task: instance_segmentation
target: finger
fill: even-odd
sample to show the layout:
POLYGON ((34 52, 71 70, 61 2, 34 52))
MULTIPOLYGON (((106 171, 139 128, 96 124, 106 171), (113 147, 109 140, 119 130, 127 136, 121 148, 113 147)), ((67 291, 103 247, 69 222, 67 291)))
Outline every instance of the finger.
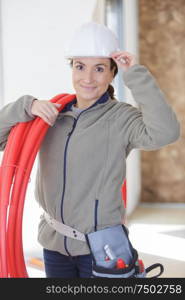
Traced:
POLYGON ((115 62, 119 63, 119 62, 123 64, 127 64, 131 62, 133 59, 134 61, 134 56, 130 55, 128 55, 121 53, 122 54, 118 54, 112 57, 115 62))
POLYGON ((128 57, 120 55, 120 56, 116 58, 117 61, 121 63, 126 64, 128 63, 128 57))
POLYGON ((124 60, 126 64, 128 64, 132 65, 136 63, 136 61, 137 61, 135 56, 123 56, 125 57, 120 56, 118 59, 119 62, 124 63, 124 60))
POLYGON ((123 56, 121 55, 116 58, 117 63, 125 64, 126 65, 130 64, 133 59, 133 57, 123 56))
POLYGON ((125 54, 122 53, 118 55, 114 58, 119 60, 121 58, 126 59, 130 59, 134 56, 129 56, 125 54))
POLYGON ((48 108, 50 109, 50 112, 55 114, 55 116, 57 116, 59 112, 57 108, 55 107, 55 103, 48 102, 49 104, 48 108))
POLYGON ((41 108, 40 110, 41 114, 42 112, 46 115, 52 120, 54 118, 58 115, 58 110, 55 108, 54 107, 51 102, 50 104, 48 101, 46 101, 41 108))
POLYGON ((53 125, 54 121, 55 120, 51 119, 51 117, 47 115, 48 114, 42 111, 39 115, 45 122, 51 126, 53 125))
POLYGON ((125 57, 127 57, 127 55, 122 53, 115 53, 117 54, 110 56, 114 59, 116 59, 120 57, 120 56, 125 57))
MULTIPOLYGON (((54 103, 52 104, 58 108, 60 108, 62 104, 56 103, 54 103)), ((59 111, 57 108, 57 113, 58 115, 59 111)))
POLYGON ((127 64, 128 63, 128 59, 126 57, 120 56, 116 58, 113 58, 116 63, 119 64, 127 64))
POLYGON ((124 58, 122 59, 129 57, 125 55, 122 54, 124 53, 119 53, 121 54, 118 54, 112 57, 113 59, 118 60, 121 58, 124 58))
POLYGON ((59 107, 63 104, 56 103, 52 103, 58 107, 59 107))
POLYGON ((55 116, 58 115, 58 111, 53 104, 55 103, 52 103, 46 100, 42 100, 42 106, 40 108, 40 112, 44 111, 46 112, 52 117, 54 113, 55 116))

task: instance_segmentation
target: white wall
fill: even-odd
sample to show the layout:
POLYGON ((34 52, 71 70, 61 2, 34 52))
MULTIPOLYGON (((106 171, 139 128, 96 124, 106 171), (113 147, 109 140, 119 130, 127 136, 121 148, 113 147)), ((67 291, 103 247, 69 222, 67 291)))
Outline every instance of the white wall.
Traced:
POLYGON ((2 16, 3 30, 2 34, 4 67, 4 101, 7 102, 13 101, 22 94, 30 94, 43 99, 47 99, 61 92, 71 92, 72 88, 70 79, 70 70, 63 57, 63 52, 66 40, 72 34, 74 27, 79 26, 80 24, 90 20, 92 14, 96 3, 96 0, 39 0, 2 0, 2 16))

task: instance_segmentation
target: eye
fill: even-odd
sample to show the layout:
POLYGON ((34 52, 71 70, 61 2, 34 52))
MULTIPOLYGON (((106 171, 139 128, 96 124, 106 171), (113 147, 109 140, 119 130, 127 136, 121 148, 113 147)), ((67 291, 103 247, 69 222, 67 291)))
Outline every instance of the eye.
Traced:
POLYGON ((77 65, 74 67, 78 70, 82 70, 83 69, 83 65, 77 65))
POLYGON ((99 72, 104 72, 104 68, 102 67, 98 67, 95 69, 99 72))

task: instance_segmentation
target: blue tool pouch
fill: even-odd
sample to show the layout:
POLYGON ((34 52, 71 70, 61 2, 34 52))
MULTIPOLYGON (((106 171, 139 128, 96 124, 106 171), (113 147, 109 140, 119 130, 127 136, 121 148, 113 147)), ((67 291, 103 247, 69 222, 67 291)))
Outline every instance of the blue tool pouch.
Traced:
POLYGON ((163 265, 158 263, 151 266, 147 268, 145 268, 141 260, 138 259, 138 253, 133 247, 129 239, 128 234, 128 229, 122 224, 102 229, 85 235, 89 247, 93 258, 93 264, 92 277, 120 278, 140 277, 142 278, 146 277, 147 273, 155 268, 160 267, 160 272, 156 275, 150 278, 158 277, 162 274, 164 270, 163 265), (118 260, 122 259, 123 264, 121 267, 117 265, 118 260))

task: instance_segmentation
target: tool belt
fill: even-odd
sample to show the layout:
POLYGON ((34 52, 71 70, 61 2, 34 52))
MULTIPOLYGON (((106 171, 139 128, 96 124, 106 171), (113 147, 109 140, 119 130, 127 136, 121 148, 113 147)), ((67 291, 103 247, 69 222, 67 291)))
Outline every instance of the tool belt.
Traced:
POLYGON ((163 273, 164 269, 162 265, 158 263, 154 264, 147 268, 144 267, 142 260, 138 258, 138 254, 137 250, 133 248, 128 236, 128 231, 127 227, 122 224, 112 226, 87 234, 86 235, 86 239, 90 249, 93 256, 93 272, 92 270, 93 277, 125 278, 138 277, 142 278, 146 277, 147 273, 154 269, 158 267, 160 268, 160 272, 156 275, 149 278, 154 278, 159 276, 163 273))
POLYGON ((86 234, 81 233, 75 229, 56 220, 49 216, 49 214, 45 212, 43 216, 49 225, 58 232, 66 236, 82 241, 87 242, 89 248, 92 255, 92 277, 120 278, 132 278, 137 277, 144 278, 152 270, 159 267, 160 270, 158 274, 149 278, 154 278, 158 277, 163 273, 164 269, 163 265, 159 263, 154 264, 146 268, 145 267, 142 260, 138 258, 138 254, 137 250, 133 248, 128 236, 129 232, 127 227, 122 224, 112 226, 93 232, 86 234))

